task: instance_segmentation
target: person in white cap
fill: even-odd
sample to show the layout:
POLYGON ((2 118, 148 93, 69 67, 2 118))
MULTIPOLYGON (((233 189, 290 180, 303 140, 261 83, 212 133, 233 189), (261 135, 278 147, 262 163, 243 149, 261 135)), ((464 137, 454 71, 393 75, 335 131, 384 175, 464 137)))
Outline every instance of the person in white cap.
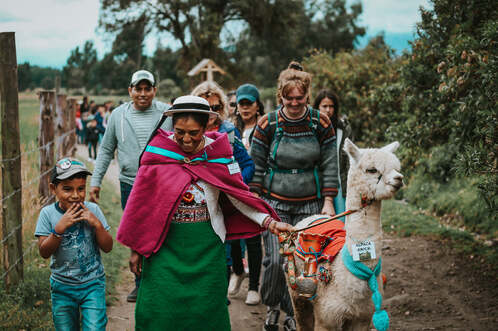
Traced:
MULTIPOLYGON (((124 209, 133 185, 138 168, 140 154, 145 147, 150 135, 159 123, 163 114, 170 106, 154 99, 157 91, 156 83, 153 74, 145 70, 138 70, 132 76, 128 90, 131 101, 124 103, 114 110, 108 120, 107 126, 97 158, 94 171, 90 183, 90 201, 98 203, 101 183, 116 150, 120 172, 119 178, 121 193, 121 205, 124 209)), ((134 302, 137 296, 139 281, 136 277, 136 287, 126 299, 130 302, 134 302)), ((163 122, 161 127, 166 130, 172 130, 171 118, 163 122)))

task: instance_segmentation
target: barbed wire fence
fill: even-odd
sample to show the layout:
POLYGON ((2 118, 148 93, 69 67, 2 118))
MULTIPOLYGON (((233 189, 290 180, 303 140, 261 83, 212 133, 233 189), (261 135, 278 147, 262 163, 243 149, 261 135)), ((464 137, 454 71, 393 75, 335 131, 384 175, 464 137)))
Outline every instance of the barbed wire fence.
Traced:
POLYGON ((40 123, 38 141, 39 146, 21 152, 19 117, 19 105, 17 80, 17 66, 15 46, 15 34, 11 32, 1 32, 0 37, 0 96, 0 106, 2 151, 0 161, 2 177, 2 194, 0 198, 2 226, 0 245, 2 252, 2 261, 3 271, 0 276, 6 288, 16 285, 23 280, 24 260, 37 244, 37 240, 29 240, 29 245, 23 250, 23 240, 22 229, 27 223, 36 222, 33 216, 23 217, 22 199, 23 191, 38 183, 38 193, 41 202, 48 203, 53 199, 49 189, 50 174, 55 164, 55 159, 67 155, 73 156, 75 151, 76 135, 75 115, 76 99, 67 99, 66 95, 56 95, 56 91, 43 91, 39 92, 40 110, 40 123), (26 181, 22 181, 22 165, 21 160, 37 152, 39 153, 39 175, 26 181))

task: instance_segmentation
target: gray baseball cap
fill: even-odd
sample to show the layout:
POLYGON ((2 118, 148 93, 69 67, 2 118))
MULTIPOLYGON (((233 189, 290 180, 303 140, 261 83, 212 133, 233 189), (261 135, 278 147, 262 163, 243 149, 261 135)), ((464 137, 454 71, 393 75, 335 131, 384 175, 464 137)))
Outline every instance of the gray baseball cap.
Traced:
POLYGON ((130 86, 134 86, 143 80, 147 80, 153 86, 155 86, 155 80, 153 74, 146 70, 140 70, 138 71, 137 71, 133 74, 131 79, 130 86))
POLYGON ((63 180, 68 178, 74 175, 79 173, 83 173, 87 175, 93 175, 86 167, 84 163, 76 159, 71 158, 67 157, 59 160, 53 169, 51 177, 52 184, 56 180, 63 180))

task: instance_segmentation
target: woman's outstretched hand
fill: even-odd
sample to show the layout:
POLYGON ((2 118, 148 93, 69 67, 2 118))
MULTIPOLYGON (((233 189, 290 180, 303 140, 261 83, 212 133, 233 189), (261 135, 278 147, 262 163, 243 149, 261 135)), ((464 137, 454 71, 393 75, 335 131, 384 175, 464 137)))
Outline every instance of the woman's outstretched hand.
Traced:
POLYGON ((272 233, 276 235, 278 235, 282 232, 290 232, 294 230, 294 227, 291 225, 287 223, 276 221, 277 220, 272 220, 269 225, 268 228, 268 230, 272 233))

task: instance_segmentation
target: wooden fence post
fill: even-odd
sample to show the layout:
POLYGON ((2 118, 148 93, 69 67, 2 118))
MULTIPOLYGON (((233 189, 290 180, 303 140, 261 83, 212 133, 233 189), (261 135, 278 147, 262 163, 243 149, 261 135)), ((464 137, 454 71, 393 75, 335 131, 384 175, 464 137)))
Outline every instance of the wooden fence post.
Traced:
POLYGON ((1 127, 2 155, 2 198, 7 199, 2 202, 2 232, 4 238, 9 237, 3 244, 2 262, 6 273, 4 280, 6 287, 18 284, 23 278, 22 226, 22 190, 19 123, 18 81, 15 40, 15 32, 1 32, 0 37, 0 105, 1 127))
POLYGON ((40 178, 39 187, 39 194, 43 205, 47 204, 50 200, 51 195, 49 187, 50 179, 50 174, 49 170, 53 168, 55 164, 54 155, 54 119, 53 119, 55 112, 55 91, 42 91, 39 93, 40 107, 40 128, 38 141, 40 149, 40 157, 39 161, 40 171, 40 175, 45 174, 40 178))
POLYGON ((73 98, 69 98, 67 101, 68 105, 68 117, 67 122, 68 120, 67 130, 73 132, 68 136, 67 145, 65 150, 65 154, 74 157, 76 153, 76 143, 77 139, 76 132, 76 117, 77 99, 73 98))
POLYGON ((68 115, 67 102, 66 100, 67 96, 63 94, 59 95, 56 94, 55 121, 56 124, 55 129, 55 143, 56 159, 58 160, 65 156, 65 150, 64 145, 67 145, 66 140, 68 139, 63 135, 67 132, 68 120, 68 115))

